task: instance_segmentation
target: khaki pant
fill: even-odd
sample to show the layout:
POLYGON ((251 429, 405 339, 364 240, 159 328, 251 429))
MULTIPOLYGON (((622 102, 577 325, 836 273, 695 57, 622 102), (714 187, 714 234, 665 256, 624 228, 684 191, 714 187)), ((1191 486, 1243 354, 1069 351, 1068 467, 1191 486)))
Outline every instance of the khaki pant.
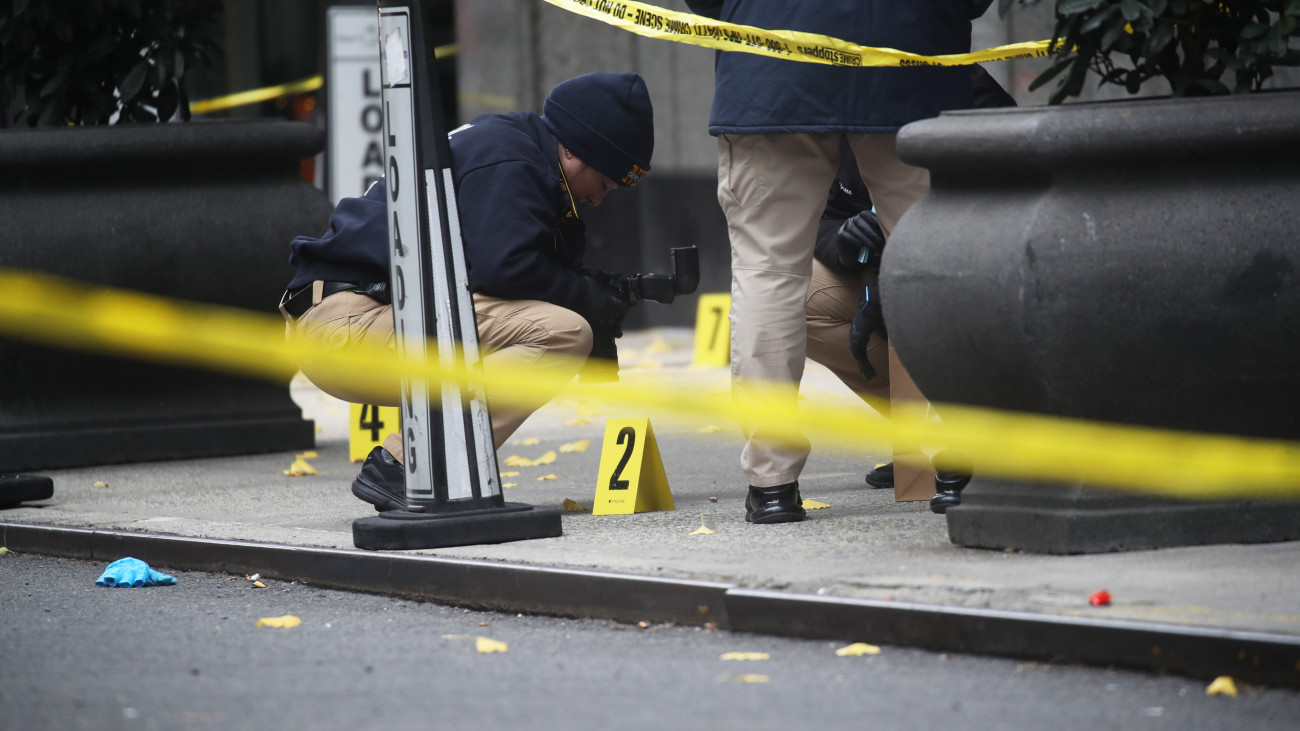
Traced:
POLYGON ((849 273, 834 271, 814 259, 810 286, 805 305, 807 332, 807 357, 826 367, 876 411, 887 417, 890 413, 890 390, 888 342, 877 333, 871 334, 867 347, 867 357, 876 373, 869 381, 862 373, 848 349, 849 333, 852 321, 857 312, 859 296, 865 286, 876 283, 877 273, 868 271, 849 273))
MULTIPOLYGON (((525 369, 557 384, 564 384, 576 374, 582 359, 591 353, 592 329, 583 317, 565 308, 539 301, 502 299, 475 293, 473 299, 484 369, 489 372, 496 368, 525 369)), ((310 308, 290 329, 289 336, 316 340, 334 348, 383 345, 396 351, 392 307, 347 290, 333 295, 310 308)), ((297 364, 307 378, 328 394, 346 401, 399 407, 401 402, 400 383, 395 381, 377 388, 361 389, 357 384, 316 368, 310 359, 297 364)), ((536 409, 545 404, 549 397, 533 404, 494 406, 488 394, 495 447, 500 447, 536 409)), ((400 459, 400 439, 389 438, 384 445, 400 459)))
MULTIPOLYGON (((769 397, 754 386, 757 382, 770 381, 799 384, 809 350, 806 304, 809 298, 816 230, 839 162, 838 146, 843 134, 723 135, 719 138, 718 200, 727 218, 732 251, 732 354, 733 397, 740 399, 769 397)), ((882 229, 887 237, 904 212, 929 189, 928 171, 903 164, 897 157, 894 134, 851 134, 846 136, 857 158, 861 175, 873 198, 882 229)), ((810 452, 807 442, 789 447, 764 437, 763 423, 740 424, 747 440, 740 461, 750 485, 768 487, 796 481, 810 452)), ((781 398, 793 403, 794 395, 786 394, 781 398)), ((847 355, 847 329, 843 346, 847 355)), ((837 371, 852 376, 845 367, 837 371)))

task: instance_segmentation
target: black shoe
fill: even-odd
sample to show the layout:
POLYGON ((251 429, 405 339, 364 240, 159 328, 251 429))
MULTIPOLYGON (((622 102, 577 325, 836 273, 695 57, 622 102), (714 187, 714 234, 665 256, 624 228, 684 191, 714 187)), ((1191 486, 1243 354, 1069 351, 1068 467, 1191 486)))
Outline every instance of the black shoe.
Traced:
POLYGON ((967 473, 937 472, 935 478, 936 495, 930 499, 929 505, 932 512, 940 514, 945 513, 947 509, 961 504, 960 492, 970 481, 971 475, 967 473))
POLYGON ((750 486, 746 504, 746 521, 758 524, 793 522, 802 521, 806 515, 796 481, 784 485, 762 488, 750 486))
POLYGON ((865 481, 871 488, 878 489, 894 488, 894 462, 878 465, 866 474, 865 481))
POLYGON ((367 457, 360 473, 352 483, 351 492, 358 498, 374 505, 377 511, 400 510, 406 508, 404 468, 394 457, 380 446, 376 446, 367 457))

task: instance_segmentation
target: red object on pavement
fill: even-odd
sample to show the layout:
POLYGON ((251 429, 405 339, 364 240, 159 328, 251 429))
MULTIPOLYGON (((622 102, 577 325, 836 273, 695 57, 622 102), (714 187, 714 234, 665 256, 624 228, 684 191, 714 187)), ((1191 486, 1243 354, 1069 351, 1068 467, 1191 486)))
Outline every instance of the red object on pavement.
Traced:
POLYGON ((1111 604, 1111 594, 1105 590, 1101 590, 1092 594, 1089 599, 1089 603, 1094 606, 1103 606, 1111 604))

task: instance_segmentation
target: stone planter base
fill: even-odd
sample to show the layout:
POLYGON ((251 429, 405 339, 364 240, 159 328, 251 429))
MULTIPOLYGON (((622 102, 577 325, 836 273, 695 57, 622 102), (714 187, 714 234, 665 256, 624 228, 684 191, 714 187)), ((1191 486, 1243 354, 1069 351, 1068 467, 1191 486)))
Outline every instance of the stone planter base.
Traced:
MULTIPOLYGON (((931 170, 932 190, 901 219, 884 254, 879 283, 892 346, 922 391, 931 401, 1104 422, 1262 438, 1300 440, 1300 339, 1300 123, 1300 90, 1226 97, 1127 101, 952 113, 906 126, 897 137, 902 160, 931 170)), ((975 480, 949 515, 951 537, 958 544, 1062 553, 1122 550, 1166 546, 1300 539, 1300 501, 1291 504, 1166 502, 1050 484, 1023 486, 986 480, 974 455, 975 480)), ((1119 477, 1100 472, 1088 478, 1100 485, 1119 477)))
MULTIPOLYGON (((292 273, 288 245, 293 236, 324 231, 330 210, 326 196, 299 177, 299 161, 323 148, 323 132, 309 124, 254 121, 21 130, 0 133, 0 219, 5 226, 1 266, 56 275, 89 284, 278 315, 275 307, 292 273)), ((10 472, 165 459, 207 457, 300 449, 314 445, 315 429, 290 397, 288 385, 0 339, 0 471, 10 472)))
POLYGON ((1257 543, 1300 540, 1300 501, 1238 501, 1230 502, 1174 501, 1082 487, 1019 482, 976 477, 962 493, 962 504, 946 511, 950 540, 959 545, 996 549, 1010 548, 1045 554, 1078 554, 1231 543, 1257 543))

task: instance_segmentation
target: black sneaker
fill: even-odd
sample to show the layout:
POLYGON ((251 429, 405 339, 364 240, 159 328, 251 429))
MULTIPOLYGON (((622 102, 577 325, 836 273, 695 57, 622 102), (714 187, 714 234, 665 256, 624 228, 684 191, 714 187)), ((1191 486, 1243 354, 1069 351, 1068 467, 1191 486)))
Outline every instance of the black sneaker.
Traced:
POLYGON ((351 492, 358 498, 374 505, 377 511, 400 510, 406 508, 404 468, 392 455, 380 446, 376 446, 367 457, 360 473, 352 483, 351 492))
POLYGON ((868 472, 865 477, 865 481, 872 489, 892 489, 894 486, 894 463, 890 462, 876 465, 875 468, 868 472))
POLYGON ((746 521, 758 524, 793 522, 801 521, 807 516, 802 504, 797 481, 783 485, 763 488, 750 486, 746 504, 746 521))

